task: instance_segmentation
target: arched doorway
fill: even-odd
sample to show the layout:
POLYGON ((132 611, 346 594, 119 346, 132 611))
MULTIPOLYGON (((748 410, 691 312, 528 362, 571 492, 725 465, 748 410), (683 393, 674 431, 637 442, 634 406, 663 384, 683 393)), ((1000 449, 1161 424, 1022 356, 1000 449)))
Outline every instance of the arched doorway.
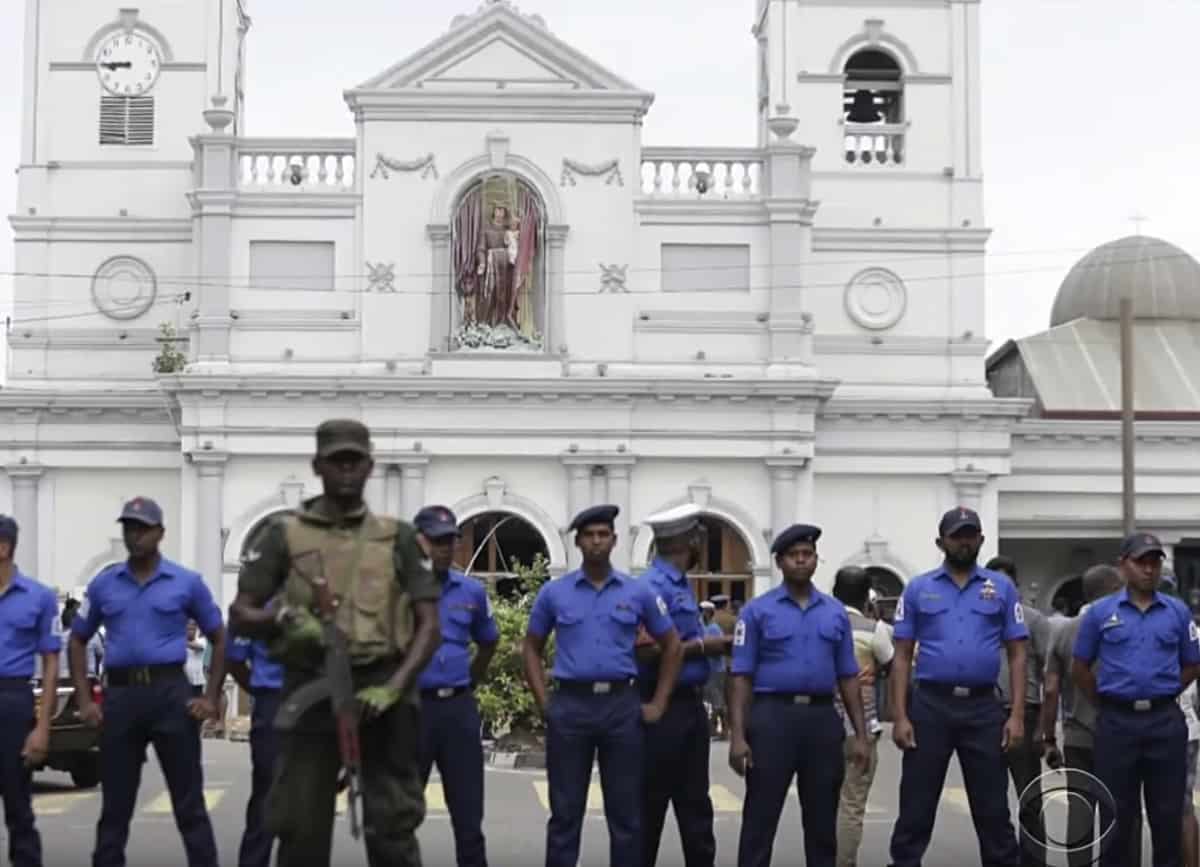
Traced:
POLYGON ((476 515, 461 524, 461 536, 455 548, 454 561, 455 567, 481 581, 494 585, 499 596, 507 596, 519 592, 517 566, 529 567, 540 557, 544 562, 549 563, 549 551, 547 543, 539 531, 526 520, 512 513, 500 511, 492 511, 476 515))
MULTIPOLYGON (((700 552, 700 562, 687 573, 696 599, 703 601, 718 595, 728 596, 732 603, 742 604, 753 596, 753 580, 752 559, 749 546, 736 527, 721 518, 706 514, 699 518, 705 530, 705 539, 700 552)), ((653 562, 656 550, 652 544, 646 562, 653 562)))
POLYGON ((513 173, 500 171, 487 173, 470 185, 458 200, 451 223, 451 257, 454 301, 451 326, 451 346, 455 351, 488 350, 541 351, 544 347, 547 291, 545 243, 546 223, 544 204, 534 188, 513 173))

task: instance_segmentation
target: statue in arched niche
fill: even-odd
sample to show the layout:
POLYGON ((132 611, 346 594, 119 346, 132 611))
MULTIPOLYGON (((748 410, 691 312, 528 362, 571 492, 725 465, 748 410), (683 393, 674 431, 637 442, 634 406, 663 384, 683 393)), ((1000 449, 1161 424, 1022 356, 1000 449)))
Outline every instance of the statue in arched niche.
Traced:
POLYGON ((540 350, 542 346, 542 323, 545 295, 542 262, 543 209, 538 195, 524 182, 510 173, 495 173, 480 179, 467 190, 458 204, 452 228, 454 286, 459 305, 454 341, 456 349, 491 349, 540 350))

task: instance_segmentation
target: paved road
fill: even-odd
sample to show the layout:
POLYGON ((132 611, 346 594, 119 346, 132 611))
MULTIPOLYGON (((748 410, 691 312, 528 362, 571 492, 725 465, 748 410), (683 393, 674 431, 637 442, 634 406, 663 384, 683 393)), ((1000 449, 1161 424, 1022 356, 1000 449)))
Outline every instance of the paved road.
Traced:
MULTIPOLYGON (((491 867, 535 867, 542 862, 547 801, 544 773, 490 769, 487 776, 487 831, 491 867)), ((88 865, 99 806, 99 791, 75 791, 66 775, 49 772, 37 775, 35 802, 49 865, 88 865)), ((205 740, 206 796, 215 825, 223 865, 234 867, 248 789, 249 755, 246 743, 205 740)), ((146 766, 129 849, 129 867, 157 867, 184 861, 161 774, 152 756, 146 766)), ((977 849, 957 765, 952 766, 926 867, 959 867, 977 862, 977 849)), ((886 865, 888 841, 896 813, 899 763, 896 751, 886 739, 881 744, 881 762, 870 804, 860 865, 886 865)), ((726 744, 713 743, 711 793, 717 812, 718 863, 724 867, 735 864, 743 784, 726 766, 726 744)), ((429 816, 420 834, 427 867, 449 867, 454 863, 451 831, 441 790, 435 779, 428 788, 429 816)), ((580 867, 607 867, 607 844, 598 781, 593 783, 580 867)), ((793 798, 782 819, 774 860, 777 865, 802 864, 802 840, 799 811, 793 798)), ((335 866, 350 867, 366 864, 342 820, 338 823, 335 866)), ((670 820, 659 867, 682 867, 678 836, 670 820)), ((1061 822, 1061 810, 1049 808, 1050 822, 1061 822)))

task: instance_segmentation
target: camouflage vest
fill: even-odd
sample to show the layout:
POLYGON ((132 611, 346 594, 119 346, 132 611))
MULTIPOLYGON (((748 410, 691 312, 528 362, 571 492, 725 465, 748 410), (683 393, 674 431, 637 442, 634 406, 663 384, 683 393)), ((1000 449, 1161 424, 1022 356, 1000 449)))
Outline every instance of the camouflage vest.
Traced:
POLYGON ((284 597, 288 606, 318 610, 311 578, 321 569, 329 580, 337 603, 335 622, 346 636, 352 663, 361 665, 402 655, 408 648, 414 632, 412 605, 405 587, 399 583, 394 564, 394 550, 399 523, 393 518, 366 513, 360 526, 338 527, 311 518, 301 511, 287 516, 283 523, 291 567, 284 586, 284 597))
MULTIPOLYGON (((849 619, 853 633, 855 655, 860 671, 869 667, 879 668, 874 656, 873 641, 877 626, 874 620, 847 608, 846 613, 849 619)), ((878 727, 877 711, 874 686, 861 686, 860 690, 864 712, 864 719, 870 732, 874 732, 878 727)), ((844 709, 840 694, 835 694, 835 703, 842 716, 847 734, 854 734, 853 727, 844 709)))

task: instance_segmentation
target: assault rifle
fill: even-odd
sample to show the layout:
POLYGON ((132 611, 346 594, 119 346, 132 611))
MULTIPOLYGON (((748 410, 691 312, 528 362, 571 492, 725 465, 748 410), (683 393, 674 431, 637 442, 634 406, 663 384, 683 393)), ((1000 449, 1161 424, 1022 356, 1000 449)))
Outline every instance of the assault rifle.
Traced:
POLYGON ((361 833, 357 810, 361 792, 361 755, 359 737, 359 724, 361 712, 354 688, 347 638, 335 622, 337 603, 326 579, 320 552, 312 552, 318 562, 316 575, 307 576, 313 587, 321 620, 325 651, 323 676, 302 686, 292 693, 282 705, 276 718, 275 727, 281 731, 292 731, 305 712, 324 700, 329 700, 336 723, 339 752, 343 769, 343 779, 347 792, 347 808, 352 836, 357 840, 361 833))

